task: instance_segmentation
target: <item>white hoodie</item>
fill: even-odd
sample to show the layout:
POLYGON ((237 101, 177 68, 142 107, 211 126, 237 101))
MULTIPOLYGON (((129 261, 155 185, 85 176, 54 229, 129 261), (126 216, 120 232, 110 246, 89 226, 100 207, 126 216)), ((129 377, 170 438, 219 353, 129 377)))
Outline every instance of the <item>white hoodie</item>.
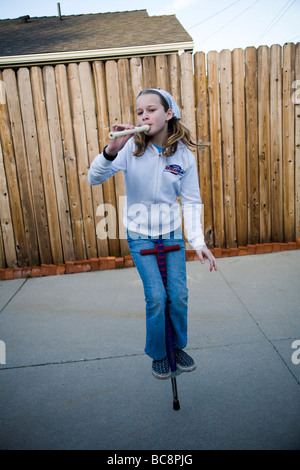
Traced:
POLYGON ((134 139, 130 139, 114 160, 109 162, 102 154, 97 155, 92 163, 88 173, 88 180, 91 185, 101 184, 120 170, 124 172, 126 188, 126 202, 124 213, 123 223, 129 231, 145 236, 155 236, 167 234, 181 226, 181 211, 177 198, 181 196, 181 203, 184 219, 184 224, 188 240, 193 248, 205 245, 201 222, 201 202, 195 157, 190 150, 179 140, 176 153, 169 158, 161 155, 156 147, 149 145, 142 157, 136 157, 132 155, 135 149, 134 139))

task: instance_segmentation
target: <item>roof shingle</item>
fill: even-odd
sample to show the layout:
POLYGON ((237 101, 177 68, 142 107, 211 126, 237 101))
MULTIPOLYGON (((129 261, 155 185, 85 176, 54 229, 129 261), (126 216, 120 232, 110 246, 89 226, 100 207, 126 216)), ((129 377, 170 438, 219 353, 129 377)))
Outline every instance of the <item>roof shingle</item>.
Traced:
POLYGON ((79 51, 148 45, 188 42, 193 40, 174 15, 160 16, 149 16, 146 10, 64 16, 58 17, 37 17, 33 18, 27 17, 12 19, 0 20, 0 56, 8 56, 75 51, 79 51))

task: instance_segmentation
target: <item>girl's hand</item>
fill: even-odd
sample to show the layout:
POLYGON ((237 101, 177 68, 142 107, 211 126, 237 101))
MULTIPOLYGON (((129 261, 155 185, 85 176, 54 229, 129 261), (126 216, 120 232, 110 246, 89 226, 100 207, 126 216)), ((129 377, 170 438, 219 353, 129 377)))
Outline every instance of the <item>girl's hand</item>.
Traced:
MULTIPOLYGON (((109 155, 113 156, 117 154, 125 145, 129 139, 133 137, 136 134, 130 134, 132 135, 127 135, 115 138, 115 139, 110 140, 108 145, 106 149, 106 153, 109 155)), ((128 129, 133 129, 134 127, 133 125, 121 124, 114 124, 112 127, 112 132, 116 132, 121 131, 128 129)))
POLYGON ((209 249, 206 246, 196 247, 196 251, 201 263, 203 264, 205 263, 205 259, 209 259, 208 260, 210 264, 210 272, 214 269, 216 272, 217 270, 216 260, 215 258, 209 249))

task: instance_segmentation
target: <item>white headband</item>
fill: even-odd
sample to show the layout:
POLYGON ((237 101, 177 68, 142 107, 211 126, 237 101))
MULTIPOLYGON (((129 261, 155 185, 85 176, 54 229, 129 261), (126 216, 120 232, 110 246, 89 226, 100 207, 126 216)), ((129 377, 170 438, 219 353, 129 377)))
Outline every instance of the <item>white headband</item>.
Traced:
POLYGON ((165 90, 152 88, 151 90, 158 92, 165 100, 172 111, 173 113, 173 118, 180 120, 181 119, 180 112, 179 108, 171 94, 165 90))

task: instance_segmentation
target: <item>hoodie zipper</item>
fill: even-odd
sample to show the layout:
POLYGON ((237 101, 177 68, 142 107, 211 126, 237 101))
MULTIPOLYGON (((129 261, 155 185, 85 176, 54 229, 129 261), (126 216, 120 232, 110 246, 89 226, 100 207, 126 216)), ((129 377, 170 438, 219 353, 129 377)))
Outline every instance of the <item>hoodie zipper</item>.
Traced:
POLYGON ((159 173, 160 167, 161 154, 160 152, 159 154, 157 149, 155 149, 155 154, 156 152, 158 153, 157 166, 156 180, 155 191, 155 198, 154 203, 157 204, 157 200, 158 182, 159 173))

